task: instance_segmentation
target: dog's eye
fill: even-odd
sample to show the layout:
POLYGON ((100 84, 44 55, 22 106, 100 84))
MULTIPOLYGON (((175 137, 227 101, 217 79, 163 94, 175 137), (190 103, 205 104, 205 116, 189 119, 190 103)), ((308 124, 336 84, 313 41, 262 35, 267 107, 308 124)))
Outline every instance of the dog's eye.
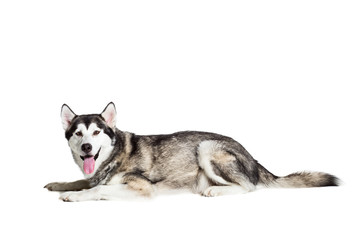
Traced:
POLYGON ((95 136, 99 134, 101 132, 97 130, 93 132, 94 137, 95 136))
POLYGON ((83 136, 82 132, 76 132, 75 134, 80 137, 83 136))

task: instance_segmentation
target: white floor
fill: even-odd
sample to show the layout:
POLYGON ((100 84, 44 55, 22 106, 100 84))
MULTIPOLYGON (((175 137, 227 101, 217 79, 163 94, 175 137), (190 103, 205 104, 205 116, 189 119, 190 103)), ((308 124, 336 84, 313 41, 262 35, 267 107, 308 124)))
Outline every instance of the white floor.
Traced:
POLYGON ((35 236, 40 239, 101 239, 107 238, 112 239, 130 238, 135 239, 192 239, 197 238, 206 239, 261 239, 265 238, 282 239, 356 239, 360 236, 357 230, 359 211, 359 192, 355 193, 349 186, 338 188, 306 189, 288 190, 283 189, 261 190, 249 194, 212 198, 208 198, 184 193, 172 195, 161 196, 151 200, 136 200, 66 203, 57 200, 58 194, 48 192, 40 188, 34 191, 25 191, 28 195, 18 199, 19 195, 8 196, 2 203, 7 205, 2 211, 2 216, 6 216, 1 233, 4 236, 12 236, 6 239, 17 239, 35 236))

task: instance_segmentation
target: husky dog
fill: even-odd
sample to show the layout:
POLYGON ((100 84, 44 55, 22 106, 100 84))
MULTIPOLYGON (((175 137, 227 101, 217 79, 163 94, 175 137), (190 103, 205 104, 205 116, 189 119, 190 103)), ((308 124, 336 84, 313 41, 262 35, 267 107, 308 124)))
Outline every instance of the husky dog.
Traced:
POLYGON ((267 187, 300 188, 313 187, 338 186, 338 178, 330 174, 319 172, 300 172, 281 177, 275 176, 256 161, 241 144, 231 138, 213 133, 189 131, 179 132, 167 135, 154 135, 142 136, 127 132, 123 132, 116 128, 116 112, 115 105, 111 102, 106 107, 101 114, 77 115, 65 104, 62 106, 61 113, 62 124, 75 162, 84 174, 85 178, 74 182, 58 182, 50 183, 45 186, 48 190, 64 192, 59 197, 65 201, 105 200, 121 199, 130 196, 151 196, 158 189, 187 189, 205 196, 210 197, 236 193, 245 193, 255 190, 258 186, 267 187))

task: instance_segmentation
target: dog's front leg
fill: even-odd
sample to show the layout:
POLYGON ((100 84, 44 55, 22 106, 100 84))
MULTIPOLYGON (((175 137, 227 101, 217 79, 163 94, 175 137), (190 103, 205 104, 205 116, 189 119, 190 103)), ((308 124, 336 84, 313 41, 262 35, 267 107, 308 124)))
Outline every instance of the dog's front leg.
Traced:
POLYGON ((82 201, 101 200, 106 200, 106 198, 102 196, 102 188, 105 186, 101 185, 99 185, 95 187, 90 189, 79 191, 68 191, 60 194, 60 195, 59 199, 64 201, 67 202, 77 202, 82 201))
POLYGON ((139 192, 129 189, 127 185, 123 184, 115 184, 113 185, 99 185, 93 188, 86 190, 74 192, 65 192, 60 194, 60 199, 66 202, 77 202, 81 201, 102 200, 113 200, 132 199, 143 196, 139 192))
POLYGON ((91 187, 90 183, 88 180, 84 179, 82 180, 80 180, 72 182, 55 182, 47 184, 44 188, 46 188, 50 191, 79 191, 85 189, 90 189, 91 187))

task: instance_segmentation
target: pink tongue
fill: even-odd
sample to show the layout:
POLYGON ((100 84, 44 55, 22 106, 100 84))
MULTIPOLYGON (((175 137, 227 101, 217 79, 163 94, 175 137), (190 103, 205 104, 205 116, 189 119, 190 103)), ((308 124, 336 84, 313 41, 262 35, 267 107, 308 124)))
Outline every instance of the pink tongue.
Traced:
POLYGON ((91 174, 94 170, 95 165, 95 161, 94 157, 88 157, 90 158, 85 158, 83 164, 83 168, 85 173, 87 174, 91 174))

